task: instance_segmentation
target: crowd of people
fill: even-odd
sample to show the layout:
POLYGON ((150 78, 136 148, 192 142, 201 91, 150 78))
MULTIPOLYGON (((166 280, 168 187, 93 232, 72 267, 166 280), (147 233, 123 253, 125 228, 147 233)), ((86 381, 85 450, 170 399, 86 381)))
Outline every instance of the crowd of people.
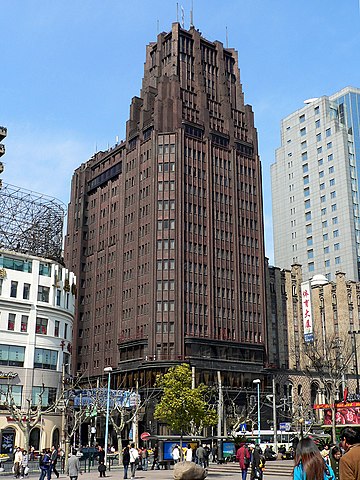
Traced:
MULTIPOLYGON (((294 460, 293 480, 360 480, 360 432, 352 428, 343 428, 338 445, 325 445, 321 450, 310 437, 302 438, 293 444, 294 460)), ((271 446, 267 446, 263 453, 259 445, 241 443, 236 452, 236 458, 240 467, 242 480, 246 480, 250 469, 250 480, 262 480, 266 461, 277 457, 271 446)), ((122 449, 122 458, 124 479, 135 479, 137 469, 148 470, 160 469, 159 452, 157 444, 151 449, 144 447, 136 448, 134 442, 122 449)), ((215 445, 212 449, 209 444, 199 445, 187 444, 182 448, 177 443, 172 447, 171 454, 174 464, 181 461, 194 462, 207 469, 210 461, 217 462, 217 449, 215 445)), ((59 472, 57 468, 57 461, 64 458, 64 451, 54 446, 50 449, 44 449, 39 456, 40 480, 51 480, 52 474, 59 478, 59 472)), ((29 453, 25 450, 18 447, 14 449, 13 464, 13 472, 16 479, 23 479, 29 476, 29 461, 35 459, 34 450, 30 449, 29 453)), ((79 455, 74 449, 69 456, 66 473, 72 480, 77 480, 81 472, 79 455)), ((106 477, 105 450, 99 445, 95 457, 98 462, 99 477, 106 477)), ((110 448, 109 453, 116 451, 110 448)))
MULTIPOLYGON (((326 445, 320 450, 312 438, 308 437, 303 438, 294 443, 294 463, 293 480, 360 480, 360 432, 352 428, 345 428, 341 433, 339 445, 326 445)), ((250 480, 262 480, 266 461, 268 459, 273 459, 269 456, 272 452, 269 446, 263 453, 259 445, 241 443, 236 453, 236 458, 239 463, 242 475, 242 480, 246 480, 249 468, 250 470, 250 480)))
MULTIPOLYGON (((54 446, 50 449, 44 449, 39 456, 39 460, 40 480, 51 480, 51 476, 53 472, 59 479, 59 473, 56 467, 58 459, 61 456, 60 449, 54 446)), ((14 447, 13 464, 13 469, 14 477, 22 479, 28 477, 29 473, 29 461, 35 461, 35 449, 30 446, 29 452, 25 449, 18 447, 14 447)))

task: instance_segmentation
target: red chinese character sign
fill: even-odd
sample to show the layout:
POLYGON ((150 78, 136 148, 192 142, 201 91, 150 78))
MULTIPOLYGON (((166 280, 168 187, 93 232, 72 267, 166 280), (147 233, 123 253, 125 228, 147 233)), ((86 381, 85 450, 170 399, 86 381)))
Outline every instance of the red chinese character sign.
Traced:
POLYGON ((311 299, 311 291, 310 282, 303 282, 301 285, 301 295, 302 311, 304 331, 304 339, 306 343, 310 343, 314 341, 313 326, 312 312, 311 299))

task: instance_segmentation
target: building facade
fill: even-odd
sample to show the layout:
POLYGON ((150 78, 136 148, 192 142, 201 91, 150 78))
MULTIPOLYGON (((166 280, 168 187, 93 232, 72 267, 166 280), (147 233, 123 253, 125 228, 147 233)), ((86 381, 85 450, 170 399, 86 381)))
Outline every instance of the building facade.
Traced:
POLYGON ((285 118, 281 124, 281 146, 276 152, 276 161, 271 167, 274 244, 275 265, 287 269, 294 263, 302 264, 304 278, 310 278, 317 274, 324 274, 328 280, 335 280, 336 271, 344 271, 349 279, 359 281, 360 224, 359 217, 360 108, 360 89, 348 87, 333 95, 307 100, 304 107, 285 118))
MULTIPOLYGON (((1 403, 0 416, 0 437, 1 452, 5 453, 15 445, 26 448, 30 445, 24 445, 24 436, 18 423, 9 413, 8 404, 11 398, 24 414, 28 412, 29 402, 34 408, 40 404, 45 409, 53 404, 61 393, 62 383, 62 374, 70 372, 72 348, 72 335, 76 288, 74 275, 57 262, 47 259, 0 249, 0 363, 1 367, 0 378, 1 403)), ((62 432, 62 419, 59 411, 54 411, 42 415, 41 420, 30 432, 30 444, 37 449, 60 443, 62 432)))
POLYGON ((188 360, 195 367, 200 380, 208 382, 216 378, 217 371, 223 372, 225 382, 235 387, 251 383, 263 365, 266 345, 263 222, 261 169, 252 109, 244 101, 236 51, 207 40, 193 27, 188 32, 175 23, 170 32, 160 34, 155 42, 148 45, 141 94, 132 99, 125 140, 108 151, 98 153, 75 171, 72 182, 68 227, 65 244, 65 263, 78 277, 79 293, 77 303, 75 333, 75 369, 96 376, 102 375, 104 367, 111 366, 121 372, 121 378, 131 384, 135 374, 142 380, 153 384, 157 370, 188 360))
POLYGON ((360 330, 360 283, 347 279, 344 273, 338 271, 333 282, 327 282, 325 277, 315 276, 309 281, 303 277, 301 265, 294 264, 289 271, 274 267, 269 267, 267 284, 269 309, 272 313, 272 321, 284 335, 275 333, 271 339, 272 324, 269 320, 269 363, 271 367, 271 374, 275 379, 277 404, 284 404, 277 421, 292 421, 294 427, 298 429, 301 421, 306 422, 308 427, 325 424, 324 409, 313 408, 317 405, 331 404, 331 394, 334 401, 344 400, 344 390, 347 389, 349 398, 357 399, 359 378, 357 348, 359 340, 357 334, 360 330), (308 309, 311 313, 311 330, 309 333, 306 326, 308 309), (307 288, 310 296, 303 297, 307 288))

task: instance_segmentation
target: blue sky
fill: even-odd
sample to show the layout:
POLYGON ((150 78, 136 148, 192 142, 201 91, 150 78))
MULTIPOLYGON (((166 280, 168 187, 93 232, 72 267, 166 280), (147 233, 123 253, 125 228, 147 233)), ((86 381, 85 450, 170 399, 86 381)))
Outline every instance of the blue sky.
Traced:
MULTIPOLYGON (((0 124, 9 128, 6 143, 4 182, 52 195, 68 203, 71 177, 74 169, 91 157, 94 152, 114 144, 117 135, 123 139, 131 98, 140 92, 146 44, 155 40, 158 31, 168 31, 176 18, 176 1, 144 0, 123 1, 119 0, 1 0, 0 5, 1 28, 0 33, 0 124)), ((266 250, 271 262, 273 257, 270 178, 270 165, 274 160, 274 153, 280 142, 280 120, 302 106, 305 99, 331 94, 348 85, 360 87, 360 25, 359 0, 193 0, 195 26, 210 40, 221 40, 226 46, 226 26, 228 33, 228 44, 239 52, 239 62, 245 101, 253 106, 263 169, 266 250)), ((185 11, 185 28, 189 27, 191 0, 178 1, 185 11)))

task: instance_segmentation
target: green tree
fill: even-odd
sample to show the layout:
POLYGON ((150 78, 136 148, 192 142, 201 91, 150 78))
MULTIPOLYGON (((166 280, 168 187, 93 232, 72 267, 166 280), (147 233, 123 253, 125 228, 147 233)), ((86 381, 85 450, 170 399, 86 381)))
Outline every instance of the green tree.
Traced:
POLYGON ((154 417, 167 423, 173 432, 181 435, 181 441, 184 434, 199 434, 203 427, 216 425, 217 419, 217 415, 214 406, 209 404, 206 400, 207 387, 201 384, 192 389, 192 376, 190 367, 187 363, 178 366, 170 368, 166 374, 157 377, 156 385, 164 390, 161 399, 156 407, 154 417))

